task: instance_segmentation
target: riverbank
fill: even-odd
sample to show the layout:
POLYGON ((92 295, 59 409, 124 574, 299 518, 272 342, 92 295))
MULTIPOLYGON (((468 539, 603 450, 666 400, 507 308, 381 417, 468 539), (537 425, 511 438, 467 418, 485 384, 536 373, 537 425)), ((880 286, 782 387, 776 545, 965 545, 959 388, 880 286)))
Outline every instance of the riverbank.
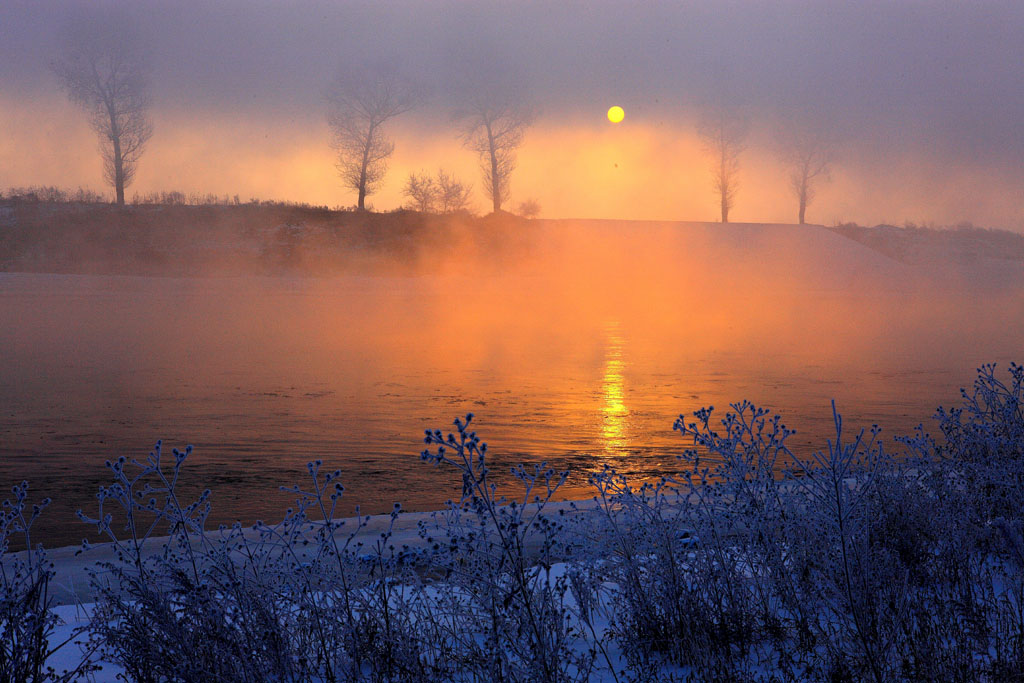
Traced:
MULTIPOLYGON (((101 579, 110 573, 100 566, 118 562, 118 550, 114 543, 91 543, 88 550, 82 550, 82 546, 66 546, 46 549, 46 560, 52 564, 54 573, 49 590, 56 606, 70 606, 92 603, 96 596, 90 581, 90 570, 101 579)), ((422 524, 429 528, 436 523, 441 525, 445 511, 402 512, 393 519, 387 514, 335 519, 337 529, 332 536, 340 544, 361 545, 369 549, 380 539, 382 533, 389 533, 387 545, 390 550, 397 551, 403 548, 422 549, 431 545, 418 533, 422 524)), ((550 502, 545 507, 545 514, 562 519, 570 518, 582 512, 592 512, 596 507, 595 501, 587 500, 550 502)), ((145 540, 140 556, 144 561, 159 557, 171 539, 167 537, 153 537, 145 540)), ((2 556, 4 561, 25 560, 28 554, 23 551, 2 556)), ((526 549, 529 554, 536 554, 541 540, 531 537, 526 549)), ((259 541, 259 533, 248 527, 243 535, 251 542, 259 541)), ((207 534, 210 541, 215 542, 221 535, 214 529, 207 534)), ((192 545, 197 550, 203 549, 198 537, 194 535, 192 545)), ((130 547, 130 539, 125 544, 130 547)))
POLYGON ((333 275, 370 270, 382 271, 408 269, 430 254, 455 244, 471 243, 486 250, 500 242, 504 252, 515 251, 525 245, 530 221, 506 213, 479 218, 466 213, 443 215, 404 211, 377 213, 273 203, 255 203, 220 205, 145 204, 120 207, 107 204, 0 199, 0 271, 105 275, 152 275, 182 277, 256 275, 333 275))
POLYGON ((527 219, 505 212, 478 217, 464 212, 444 215, 402 210, 380 213, 268 202, 225 204, 142 204, 119 207, 105 203, 55 202, 20 197, 0 200, 0 271, 72 274, 194 276, 283 275, 327 276, 360 272, 400 273, 423 267, 435 268, 455 251, 463 268, 477 258, 486 259, 491 267, 518 263, 523 257, 559 244, 566 232, 578 232, 600 242, 615 233, 651 235, 661 247, 671 247, 675 240, 665 235, 678 232, 697 256, 719 259, 724 266, 750 249, 761 252, 761 265, 772 265, 776 259, 798 274, 809 265, 825 262, 847 263, 881 255, 873 272, 861 272, 862 280, 890 269, 884 265, 889 258, 919 273, 944 270, 978 277, 995 270, 999 278, 1024 276, 1024 234, 965 226, 949 229, 844 224, 835 226, 663 221, 527 219))

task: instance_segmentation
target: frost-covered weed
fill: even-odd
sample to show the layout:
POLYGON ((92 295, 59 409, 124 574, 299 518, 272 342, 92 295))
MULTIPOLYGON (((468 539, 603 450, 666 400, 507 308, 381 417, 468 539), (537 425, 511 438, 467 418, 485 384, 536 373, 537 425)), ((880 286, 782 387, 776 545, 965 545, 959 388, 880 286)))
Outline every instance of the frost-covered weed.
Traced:
POLYGON ((751 580, 754 573, 765 574, 780 566, 779 498, 775 478, 775 465, 790 431, 749 404, 741 404, 725 419, 723 436, 710 429, 712 409, 698 411, 694 424, 679 420, 675 428, 693 439, 696 447, 682 455, 683 473, 635 488, 622 476, 608 468, 591 479, 597 493, 595 514, 590 521, 594 553, 592 567, 605 583, 603 601, 611 618, 608 632, 626 656, 631 677, 653 675, 666 661, 685 666, 695 675, 711 680, 745 679, 754 676, 753 652, 759 638, 754 631, 759 627, 777 635, 780 628, 774 617, 789 596, 765 589, 761 582, 751 580), (758 546, 760 562, 753 562, 752 546, 758 546))
POLYGON ((603 601, 614 616, 608 634, 619 643, 636 675, 657 669, 659 662, 684 663, 698 680, 1006 680, 1010 673, 1024 671, 1024 476, 1023 370, 1014 364, 1008 386, 995 379, 993 366, 984 366, 962 409, 938 412, 941 443, 923 434, 899 441, 910 448, 895 457, 882 448, 877 428, 847 440, 834 407, 836 438, 810 457, 795 456, 784 443, 791 433, 777 417, 748 403, 734 404, 719 426, 712 423, 713 408, 676 421, 676 428, 695 445, 682 456, 683 471, 655 486, 634 487, 610 470, 596 477, 598 518, 589 522, 599 539, 591 568, 606 579, 603 601))
POLYGON ((74 670, 57 672, 46 662, 55 651, 68 644, 51 642, 59 618, 51 611, 53 600, 49 590, 54 571, 42 547, 33 545, 31 531, 34 522, 49 503, 49 498, 30 505, 28 501, 28 481, 12 488, 13 499, 4 500, 0 509, 0 681, 14 683, 41 683, 45 681, 69 681, 91 670, 86 661, 74 670), (17 538, 25 550, 19 551, 10 544, 17 538))
POLYGON ((319 462, 308 465, 312 488, 287 488, 297 499, 280 524, 236 525, 208 531, 209 491, 190 502, 180 501, 176 492, 190 450, 174 451, 173 463, 164 463, 159 444, 145 463, 120 460, 108 464, 115 482, 100 491, 97 516, 81 516, 112 540, 116 560, 101 564, 91 580, 98 597, 91 631, 96 642, 133 680, 320 681, 588 681, 594 647, 573 630, 567 600, 568 580, 549 571, 557 556, 559 524, 548 518, 544 509, 565 477, 544 468, 515 468, 523 487, 521 500, 506 503, 490 480, 483 458, 486 449, 467 428, 471 417, 456 422, 458 438, 432 433, 427 442, 445 445, 424 456, 439 464, 458 468, 466 485, 464 498, 419 527, 423 547, 396 546, 391 537, 401 509, 396 503, 388 524, 374 541, 358 541, 370 518, 358 517, 353 529, 336 519, 335 508, 343 492, 339 472, 321 474, 319 462))
POLYGON ((92 630, 108 656, 124 668, 133 681, 184 681, 201 680, 246 681, 366 681, 430 680, 430 663, 421 657, 413 604, 417 595, 416 577, 406 552, 389 547, 390 528, 370 548, 352 540, 367 523, 361 516, 351 530, 333 514, 343 491, 339 472, 321 474, 319 462, 308 464, 312 489, 290 488, 297 500, 279 524, 258 523, 249 530, 238 524, 208 531, 209 491, 185 505, 175 492, 189 449, 174 452, 174 463, 164 465, 159 444, 145 463, 120 461, 108 463, 116 483, 100 491, 98 516, 81 516, 111 538, 117 560, 102 564, 91 579, 98 596, 92 630), (116 533, 111 505, 123 519, 125 534, 116 533))
POLYGON ((985 524, 998 517, 1019 518, 1024 494, 1024 365, 1010 364, 1010 384, 1004 384, 995 375, 995 366, 990 364, 980 367, 972 392, 962 390, 963 407, 946 410, 940 408, 937 415, 944 442, 933 448, 950 468, 946 476, 955 477, 961 482, 974 523, 985 524))
POLYGON ((518 681, 544 683, 588 680, 593 664, 593 649, 585 643, 586 634, 574 630, 567 598, 569 586, 566 576, 551 576, 552 565, 559 556, 563 525, 545 512, 568 473, 556 473, 543 464, 530 468, 518 465, 511 473, 523 486, 518 499, 506 500, 492 481, 486 460, 487 446, 469 428, 473 415, 469 413, 464 420, 455 419, 456 432, 444 436, 440 430, 426 431, 425 443, 436 448, 423 451, 422 459, 452 468, 462 476, 463 490, 460 502, 451 502, 445 512, 435 517, 435 525, 422 524, 420 534, 433 551, 432 560, 444 575, 448 593, 440 598, 445 612, 455 617, 439 628, 443 638, 456 646, 463 668, 458 680, 518 681))
POLYGON ((717 654, 721 622, 728 629, 729 618, 718 619, 731 606, 728 599, 720 600, 723 574, 712 567, 710 572, 703 573, 699 554, 692 551, 693 536, 689 535, 693 520, 682 516, 687 507, 679 504, 679 491, 663 484, 632 489, 625 478, 607 468, 592 479, 598 493, 595 500, 600 516, 590 521, 589 538, 599 585, 607 586, 604 603, 609 606, 609 632, 633 667, 646 667, 651 655, 663 655, 672 661, 689 665, 717 654))
POLYGON ((177 486, 190 449, 173 451, 173 463, 165 463, 159 442, 145 463, 121 459, 107 463, 114 483, 99 490, 97 516, 78 515, 111 540, 114 559, 99 564, 90 579, 97 596, 90 630, 107 657, 123 667, 129 679, 136 681, 189 680, 258 680, 262 672, 282 680, 294 680, 279 602, 273 598, 278 587, 262 585, 260 574, 248 571, 251 559, 242 555, 236 563, 229 554, 244 536, 236 529, 219 529, 216 535, 207 532, 206 521, 210 510, 209 491, 204 491, 195 501, 180 501, 177 486))

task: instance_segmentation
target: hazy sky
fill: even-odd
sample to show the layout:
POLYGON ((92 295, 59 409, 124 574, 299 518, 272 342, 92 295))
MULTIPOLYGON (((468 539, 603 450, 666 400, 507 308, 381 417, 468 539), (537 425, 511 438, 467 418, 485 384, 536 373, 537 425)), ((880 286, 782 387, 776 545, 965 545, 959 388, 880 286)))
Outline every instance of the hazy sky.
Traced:
MULTIPOLYGON (((512 186, 513 201, 536 198, 544 216, 705 219, 717 217, 707 162, 693 125, 702 108, 713 106, 740 108, 752 122, 733 219, 740 221, 793 221, 796 209, 772 143, 778 127, 796 122, 834 135, 839 150, 832 177, 808 212, 810 221, 975 223, 1024 231, 1024 93, 1023 2, 780 2, 451 2, 242 2, 236 1, 66 2, 7 0, 0 5, 0 187, 31 184, 103 187, 97 144, 82 115, 64 99, 47 65, 58 54, 65 25, 97 11, 120 13, 134 23, 151 53, 154 134, 129 193, 173 189, 301 200, 332 205, 355 203, 334 172, 325 116, 325 91, 338 66, 389 62, 426 86, 431 100, 390 126, 397 146, 385 184, 369 201, 381 210, 398 206, 407 172, 445 166, 480 186, 475 158, 458 142, 450 114, 469 93, 493 84, 511 84, 541 112, 522 147, 512 186), (615 127, 603 115, 613 103, 625 107, 626 121, 615 127)), ((486 206, 478 189, 477 209, 486 206)))

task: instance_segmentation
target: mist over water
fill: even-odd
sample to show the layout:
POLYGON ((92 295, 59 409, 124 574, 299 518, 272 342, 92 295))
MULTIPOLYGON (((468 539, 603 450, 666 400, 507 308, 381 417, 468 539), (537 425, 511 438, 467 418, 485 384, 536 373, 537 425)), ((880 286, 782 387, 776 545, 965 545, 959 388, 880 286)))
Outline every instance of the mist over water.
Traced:
POLYGON ((248 277, 186 278, 0 273, 0 354, 0 487, 28 478, 37 494, 56 498, 38 529, 48 544, 78 542, 89 529, 68 521, 79 506, 92 511, 96 487, 107 479, 104 460, 122 455, 143 458, 157 438, 169 447, 196 446, 187 468, 187 490, 213 489, 214 521, 278 519, 290 500, 277 486, 303 482, 306 462, 318 458, 344 472, 346 514, 361 502, 364 512, 383 512, 398 500, 408 509, 435 509, 459 492, 458 483, 418 460, 423 429, 450 426, 452 418, 473 412, 499 474, 517 462, 544 462, 574 471, 566 495, 583 496, 586 474, 608 463, 641 479, 675 471, 675 457, 687 444, 670 429, 675 416, 712 404, 722 414, 728 403, 746 398, 779 412, 799 431, 789 444, 806 455, 831 435, 830 399, 834 398, 850 429, 879 424, 887 441, 929 420, 936 406, 956 404, 979 363, 1018 360, 1024 339, 1024 277, 976 263, 957 272, 904 265, 819 227, 632 223, 601 221, 533 221, 530 235, 506 236, 516 248, 481 248, 461 239, 404 267, 382 267, 335 277, 248 277))

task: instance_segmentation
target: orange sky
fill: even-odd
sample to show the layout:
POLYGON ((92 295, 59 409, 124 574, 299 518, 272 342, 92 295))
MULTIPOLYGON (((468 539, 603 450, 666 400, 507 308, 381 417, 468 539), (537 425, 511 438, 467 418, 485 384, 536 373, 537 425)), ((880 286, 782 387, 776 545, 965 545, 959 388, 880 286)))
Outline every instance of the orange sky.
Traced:
MULTIPOLYGON (((512 183, 512 205, 529 198, 539 201, 544 217, 716 220, 717 210, 706 155, 692 125, 644 119, 627 111, 623 124, 608 123, 604 103, 569 121, 541 117, 527 134, 512 183)), ((154 112, 155 131, 128 195, 170 190, 300 201, 337 207, 354 204, 354 193, 342 187, 335 171, 325 120, 313 114, 282 129, 266 122, 207 119, 196 124, 183 113, 154 112)), ((851 220, 865 224, 914 222, 948 225, 967 220, 986 227, 1024 228, 1024 218, 1012 180, 980 166, 971 168, 915 159, 866 159, 852 150, 840 150, 830 182, 822 184, 807 220, 827 224, 851 220)), ((45 102, 0 104, 0 127, 10 133, 0 139, 0 188, 32 184, 104 189, 96 139, 79 111, 57 95, 45 102)), ((402 187, 409 172, 445 168, 474 185, 475 210, 482 211, 488 206, 480 190, 479 169, 475 156, 460 145, 453 127, 444 121, 429 126, 408 116, 390 127, 396 148, 384 184, 368 201, 379 211, 403 205, 402 187)), ((740 188, 731 218, 738 222, 792 222, 796 213, 785 170, 771 150, 771 136, 755 128, 741 159, 740 188)))

